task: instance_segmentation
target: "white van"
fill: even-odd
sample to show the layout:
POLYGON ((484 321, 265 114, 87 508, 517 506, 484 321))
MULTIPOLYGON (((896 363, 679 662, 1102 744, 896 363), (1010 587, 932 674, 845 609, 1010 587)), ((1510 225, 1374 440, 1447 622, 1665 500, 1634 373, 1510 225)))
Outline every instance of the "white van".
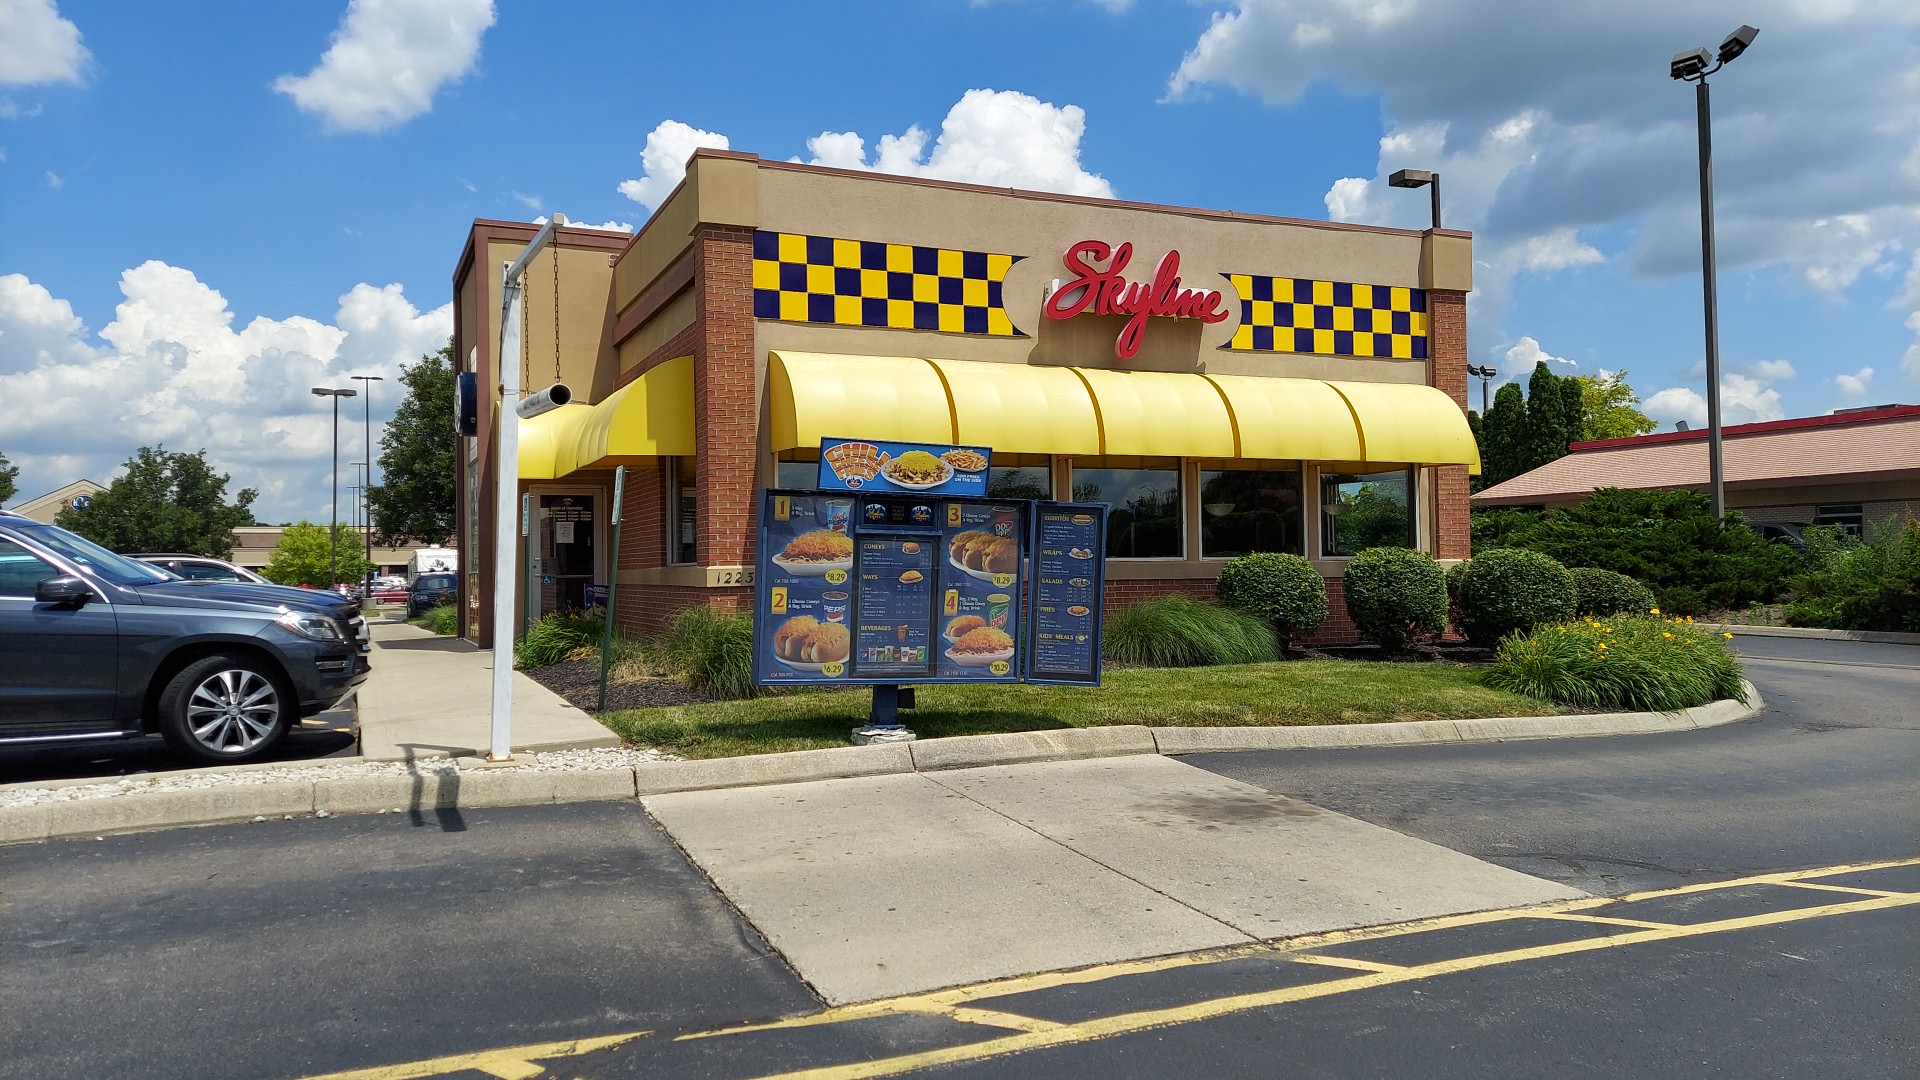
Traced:
POLYGON ((415 549, 407 564, 406 578, 409 584, 422 573, 438 572, 445 573, 457 573, 459 565, 457 549, 436 547, 415 549))

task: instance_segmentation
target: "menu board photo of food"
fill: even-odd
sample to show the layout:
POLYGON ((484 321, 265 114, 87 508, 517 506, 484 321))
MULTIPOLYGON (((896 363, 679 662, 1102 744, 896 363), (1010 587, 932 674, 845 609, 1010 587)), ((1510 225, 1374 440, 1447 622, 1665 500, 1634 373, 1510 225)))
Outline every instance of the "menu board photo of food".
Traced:
POLYGON ((856 491, 901 492, 985 496, 991 454, 988 448, 888 442, 851 439, 829 439, 822 441, 818 485, 823 489, 856 491))
POLYGON ((1022 567, 1025 560, 1026 510, 1024 503, 964 502, 948 501, 941 545, 939 602, 941 614, 939 674, 946 678, 973 680, 1011 679, 1018 676, 1018 637, 1022 623, 1022 567))
POLYGON ((763 557, 758 583, 760 632, 756 638, 756 674, 762 682, 811 681, 844 677, 852 653, 851 600, 853 592, 854 540, 851 534, 853 499, 835 496, 782 495, 766 500, 762 537, 771 555, 763 557))

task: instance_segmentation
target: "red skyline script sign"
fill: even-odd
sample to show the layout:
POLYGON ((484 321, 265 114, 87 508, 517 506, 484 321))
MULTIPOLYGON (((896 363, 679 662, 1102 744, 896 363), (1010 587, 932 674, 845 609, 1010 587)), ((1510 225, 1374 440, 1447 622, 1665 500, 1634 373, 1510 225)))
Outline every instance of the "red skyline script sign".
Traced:
POLYGON ((1138 354, 1148 317, 1194 318, 1210 324, 1225 321, 1230 315, 1220 291, 1182 288, 1179 276, 1180 253, 1170 249, 1160 260, 1149 283, 1128 282, 1121 276, 1134 253, 1131 243, 1121 243, 1116 249, 1099 240, 1083 240, 1071 246, 1064 255, 1064 265, 1076 275, 1053 291, 1042 305, 1045 316, 1052 319, 1069 319, 1087 310, 1095 314, 1130 316, 1117 338, 1114 352, 1120 359, 1129 359, 1138 354), (1105 269, 1096 264, 1105 261, 1105 269))

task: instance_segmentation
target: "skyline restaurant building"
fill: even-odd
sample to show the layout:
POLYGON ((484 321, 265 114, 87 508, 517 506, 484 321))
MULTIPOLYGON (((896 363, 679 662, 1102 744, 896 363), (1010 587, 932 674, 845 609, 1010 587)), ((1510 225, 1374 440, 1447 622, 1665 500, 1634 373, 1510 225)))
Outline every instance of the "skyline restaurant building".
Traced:
MULTIPOLYGON (((1451 230, 1410 231, 1048 194, 762 160, 750 154, 699 149, 681 183, 635 236, 563 226, 525 273, 522 355, 506 359, 524 391, 567 382, 576 402, 520 424, 519 474, 534 517, 518 598, 523 617, 578 608, 611 580, 617 589, 617 623, 630 634, 651 632, 682 607, 751 608, 757 490, 814 486, 820 440, 842 437, 991 447, 992 495, 1108 502, 1107 609, 1168 592, 1209 597, 1225 559, 1256 550, 1304 554, 1327 578, 1332 611, 1318 641, 1351 640, 1339 576, 1360 547, 1401 543, 1451 561, 1468 556, 1468 476, 1479 460, 1466 420, 1465 296, 1471 288, 1471 235, 1451 230), (613 469, 628 466, 618 567, 608 565, 613 469)), ((493 441, 500 391, 501 272, 538 232, 533 224, 476 220, 455 271, 455 358, 480 387, 479 434, 458 447, 457 514, 466 636, 488 639, 495 535, 493 441)))

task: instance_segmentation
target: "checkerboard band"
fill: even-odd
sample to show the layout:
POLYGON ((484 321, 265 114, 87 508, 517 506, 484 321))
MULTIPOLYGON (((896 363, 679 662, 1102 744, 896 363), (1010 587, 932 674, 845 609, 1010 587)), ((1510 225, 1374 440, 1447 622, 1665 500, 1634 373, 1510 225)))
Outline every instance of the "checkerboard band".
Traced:
POLYGON ((1409 288, 1229 273, 1228 278, 1241 299, 1241 323, 1227 347, 1233 350, 1294 353, 1370 358, 1427 359, 1429 320, 1425 290, 1409 288))
POLYGON ((755 317, 760 319, 1013 337, 1023 335, 1014 328, 1002 305, 1001 283, 1017 256, 789 233, 755 231, 753 273, 755 317))

